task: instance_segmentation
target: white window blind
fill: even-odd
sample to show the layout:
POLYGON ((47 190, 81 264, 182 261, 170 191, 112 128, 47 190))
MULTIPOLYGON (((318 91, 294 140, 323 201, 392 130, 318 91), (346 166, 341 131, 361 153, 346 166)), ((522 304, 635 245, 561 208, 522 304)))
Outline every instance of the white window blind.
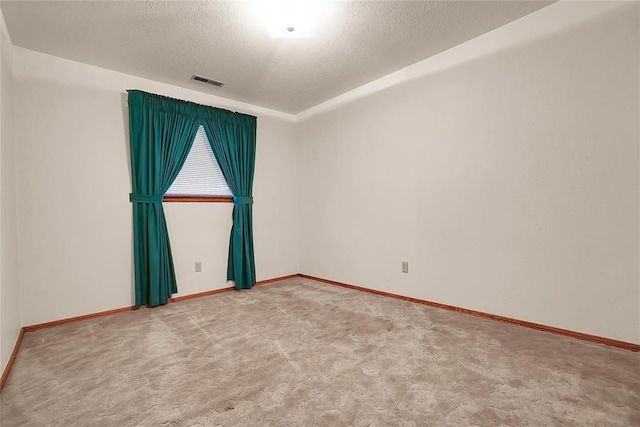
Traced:
POLYGON ((203 126, 199 126, 198 130, 191 149, 183 166, 176 179, 166 193, 168 195, 209 196, 231 196, 232 194, 211 148, 203 126))

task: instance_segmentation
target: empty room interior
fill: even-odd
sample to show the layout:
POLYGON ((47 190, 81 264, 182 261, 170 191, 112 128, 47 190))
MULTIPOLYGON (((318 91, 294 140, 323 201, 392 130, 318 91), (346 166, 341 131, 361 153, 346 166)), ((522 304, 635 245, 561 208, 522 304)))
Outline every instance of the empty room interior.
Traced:
POLYGON ((13 1, 1 0, 0 93, 0 425, 5 426, 315 426, 639 426, 640 415, 640 1, 13 1), (214 165, 222 190, 203 190, 214 178, 203 178, 214 165))

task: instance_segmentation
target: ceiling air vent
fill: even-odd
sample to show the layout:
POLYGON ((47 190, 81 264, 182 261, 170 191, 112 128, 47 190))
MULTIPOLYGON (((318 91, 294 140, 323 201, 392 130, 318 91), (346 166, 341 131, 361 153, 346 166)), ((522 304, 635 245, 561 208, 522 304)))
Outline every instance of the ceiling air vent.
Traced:
POLYGON ((222 87, 225 83, 218 81, 204 77, 197 75, 193 75, 191 80, 194 80, 212 85, 218 87, 222 87))

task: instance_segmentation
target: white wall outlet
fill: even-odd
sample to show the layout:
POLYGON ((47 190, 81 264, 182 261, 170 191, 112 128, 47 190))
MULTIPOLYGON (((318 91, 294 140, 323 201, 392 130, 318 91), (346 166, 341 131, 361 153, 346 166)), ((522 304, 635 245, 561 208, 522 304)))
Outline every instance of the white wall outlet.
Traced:
POLYGON ((408 261, 402 261, 402 273, 408 273, 408 261))
POLYGON ((200 261, 196 261, 195 264, 195 272, 202 272, 202 262, 200 261))

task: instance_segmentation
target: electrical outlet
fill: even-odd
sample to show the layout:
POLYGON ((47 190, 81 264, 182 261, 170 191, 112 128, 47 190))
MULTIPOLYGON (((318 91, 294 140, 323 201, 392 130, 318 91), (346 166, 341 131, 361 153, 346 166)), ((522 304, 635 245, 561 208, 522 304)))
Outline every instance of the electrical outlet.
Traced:
POLYGON ((408 261, 402 261, 402 273, 408 273, 408 261))
POLYGON ((196 261, 195 264, 195 272, 202 272, 202 262, 200 261, 196 261))

